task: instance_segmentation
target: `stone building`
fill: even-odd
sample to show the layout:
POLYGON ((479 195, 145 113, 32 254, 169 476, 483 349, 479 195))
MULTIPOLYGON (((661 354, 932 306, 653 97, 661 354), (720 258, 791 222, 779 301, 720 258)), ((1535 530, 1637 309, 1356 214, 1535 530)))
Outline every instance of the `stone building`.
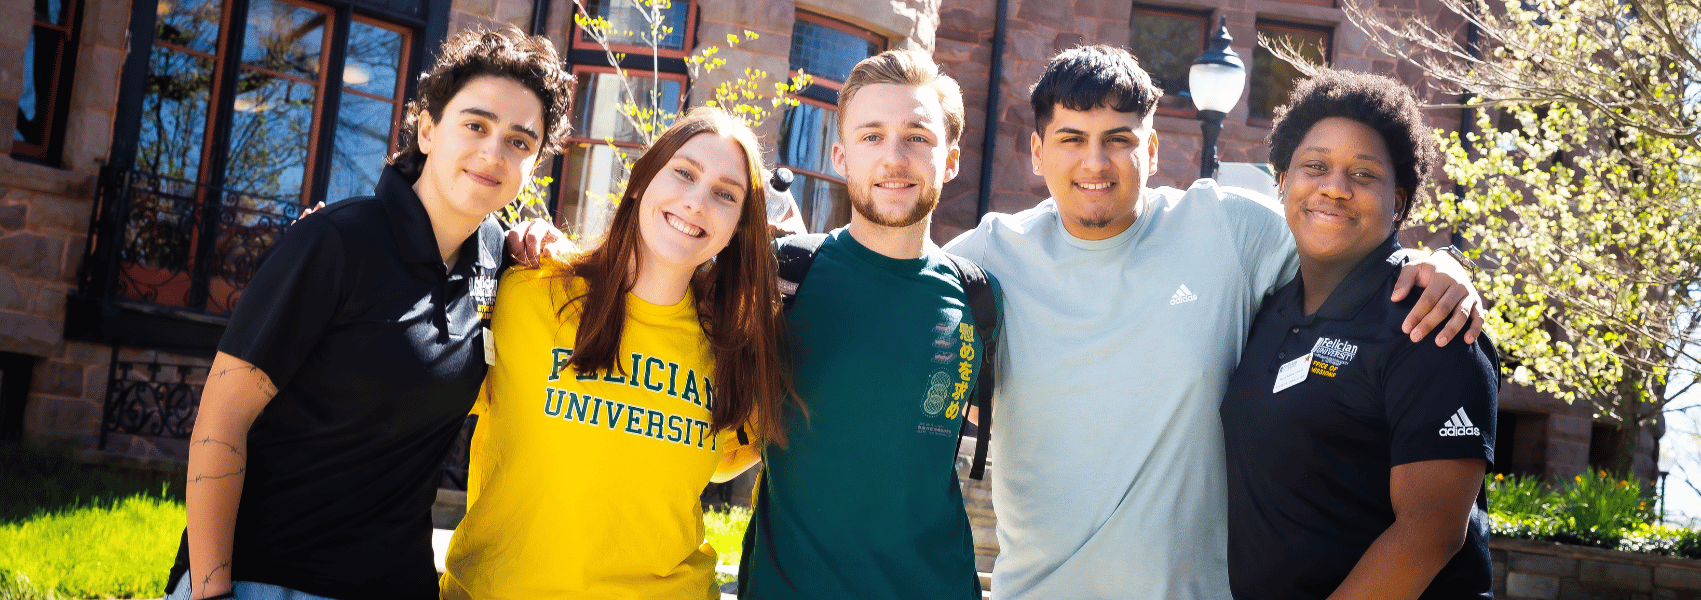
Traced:
MULTIPOLYGON (((604 218, 618 149, 639 147, 615 107, 611 56, 574 25, 574 11, 607 17, 622 31, 645 28, 622 0, 138 0, 1 0, 5 14, 32 16, 0 25, 0 127, 15 133, 0 140, 0 437, 66 441, 78 449, 180 462, 198 390, 226 317, 266 245, 308 204, 366 193, 395 137, 412 79, 444 36, 467 28, 511 25, 552 39, 580 78, 573 119, 576 144, 546 168, 553 214, 564 228, 591 231, 604 218)), ((801 175, 793 190, 812 229, 826 230, 849 220, 844 186, 828 160, 839 82, 858 59, 887 48, 929 51, 962 83, 968 112, 960 175, 947 185, 932 235, 941 243, 973 225, 985 210, 1014 212, 1044 198, 1044 182, 1029 168, 1027 90, 1054 51, 1087 42, 1131 46, 1169 92, 1157 113, 1161 170, 1152 185, 1186 186, 1197 172, 1201 136, 1185 88, 1187 65, 1202 49, 1222 16, 1252 74, 1243 100, 1226 120, 1220 145, 1226 171, 1256 187, 1271 112, 1293 81, 1293 71, 1254 48, 1258 34, 1287 38, 1339 67, 1395 74, 1414 85, 1422 80, 1412 67, 1380 57, 1330 0, 1236 0, 1221 6, 1194 0, 1135 3, 1107 0, 675 0, 654 63, 633 35, 611 39, 622 65, 661 87, 667 108, 703 103, 716 85, 753 67, 778 78, 802 68, 816 77, 795 106, 758 127, 772 161, 801 175), (722 46, 727 67, 693 81, 685 56, 710 45, 722 46)), ((1500 469, 1563 478, 1599 461, 1589 450, 1613 430, 1592 421, 1586 410, 1509 387, 1502 400, 1500 469)), ((1652 477, 1658 428, 1650 428, 1636 472, 1652 477)), ((1459 108, 1433 111, 1433 124, 1450 131, 1462 126, 1459 108)), ((1388 0, 1418 14, 1422 0, 1388 0)), ((1445 234, 1422 240, 1433 247, 1449 243, 1445 234)))

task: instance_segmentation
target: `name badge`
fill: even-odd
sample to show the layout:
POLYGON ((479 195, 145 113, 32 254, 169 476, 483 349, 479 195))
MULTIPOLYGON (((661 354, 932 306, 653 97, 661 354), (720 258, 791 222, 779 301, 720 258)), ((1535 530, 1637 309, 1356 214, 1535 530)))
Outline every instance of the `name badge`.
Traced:
POLYGON ((487 365, 494 365, 495 361, 495 347, 493 334, 489 327, 481 327, 481 334, 483 339, 484 359, 487 365))
POLYGON ((1278 393, 1305 380, 1309 374, 1311 362, 1313 357, 1312 353, 1307 353, 1280 366, 1272 393, 1278 393))

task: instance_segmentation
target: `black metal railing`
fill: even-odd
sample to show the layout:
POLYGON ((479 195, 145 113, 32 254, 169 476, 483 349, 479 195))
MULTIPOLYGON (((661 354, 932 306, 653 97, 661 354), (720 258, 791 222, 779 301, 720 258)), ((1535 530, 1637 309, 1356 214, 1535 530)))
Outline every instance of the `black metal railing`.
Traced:
POLYGON ((301 212, 299 198, 268 196, 206 186, 190 181, 140 172, 109 169, 102 174, 96 209, 92 218, 82 290, 88 296, 147 303, 193 313, 227 315, 252 275, 263 252, 301 212))
MULTIPOLYGON (((119 346, 113 346, 98 446, 103 451, 107 446, 109 433, 117 433, 186 440, 191 437, 209 367, 204 365, 174 364, 155 361, 119 360, 119 346)), ((478 417, 469 415, 443 463, 439 487, 464 491, 467 485, 470 440, 478 417)))
POLYGON ((192 431, 202 389, 208 370, 208 366, 119 360, 118 346, 113 346, 99 441, 99 449, 106 449, 109 432, 188 440, 192 431))

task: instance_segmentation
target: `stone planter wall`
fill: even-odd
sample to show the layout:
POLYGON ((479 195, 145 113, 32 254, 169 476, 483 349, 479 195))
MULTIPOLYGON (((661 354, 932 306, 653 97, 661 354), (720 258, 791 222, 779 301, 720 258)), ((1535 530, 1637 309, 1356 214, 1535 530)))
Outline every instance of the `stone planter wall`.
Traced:
POLYGON ((1495 570, 1495 597, 1513 600, 1581 600, 1585 599, 1660 600, 1701 600, 1701 561, 1521 540, 1496 539, 1489 542, 1495 570))

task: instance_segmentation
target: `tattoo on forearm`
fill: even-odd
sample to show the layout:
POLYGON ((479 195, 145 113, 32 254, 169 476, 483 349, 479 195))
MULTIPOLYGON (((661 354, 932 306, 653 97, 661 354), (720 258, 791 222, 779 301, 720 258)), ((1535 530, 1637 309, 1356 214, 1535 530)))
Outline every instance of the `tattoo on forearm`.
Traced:
MULTIPOLYGON (((245 463, 246 459, 244 452, 237 446, 228 442, 214 439, 209 436, 192 442, 191 446, 210 446, 215 445, 225 447, 245 463)), ((214 475, 199 473, 189 479, 188 483, 193 484, 208 480, 222 479, 245 473, 246 469, 245 465, 227 473, 214 475)))
POLYGON ((222 479, 245 473, 246 468, 242 467, 230 472, 216 475, 198 474, 189 480, 187 484, 195 484, 204 481, 222 479))
POLYGON ((193 441, 193 445, 217 445, 226 447, 239 458, 246 460, 244 452, 237 446, 231 443, 214 439, 208 436, 201 439, 193 441))
POLYGON ((269 377, 257 367, 252 365, 237 367, 224 369, 210 375, 209 380, 215 378, 221 378, 229 374, 238 373, 251 373, 258 374, 259 378, 256 384, 257 390, 264 395, 268 399, 276 395, 278 390, 270 381, 269 377))
POLYGON ((203 588, 207 585, 209 585, 212 579, 214 574, 221 570, 229 571, 230 563, 228 560, 210 570, 203 579, 202 584, 203 588))

